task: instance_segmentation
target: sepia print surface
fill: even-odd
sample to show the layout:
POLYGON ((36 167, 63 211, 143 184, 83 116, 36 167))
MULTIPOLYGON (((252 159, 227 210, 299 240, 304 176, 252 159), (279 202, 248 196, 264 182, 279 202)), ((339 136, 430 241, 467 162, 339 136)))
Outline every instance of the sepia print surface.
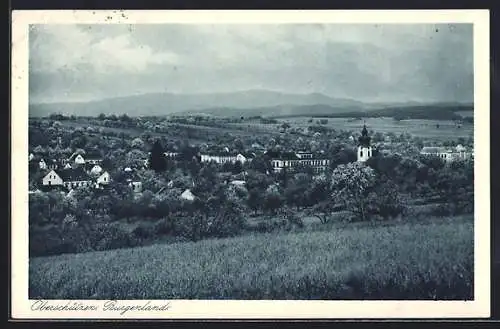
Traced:
POLYGON ((13 162, 27 171, 12 199, 25 207, 13 221, 13 259, 16 263, 26 256, 27 263, 13 268, 13 284, 20 284, 17 297, 18 314, 30 317, 245 317, 418 317, 417 307, 434 316, 481 316, 489 313, 489 211, 485 208, 490 196, 476 189, 479 180, 488 184, 488 129, 478 133, 478 124, 488 124, 488 68, 478 66, 478 39, 488 40, 487 27, 477 25, 482 12, 417 15, 412 21, 398 21, 404 13, 336 13, 298 14, 254 14, 237 12, 232 15, 189 12, 164 15, 129 12, 67 14, 46 12, 42 15, 20 13, 13 27, 24 38, 14 39, 13 70, 25 81, 14 86, 13 114, 27 133, 13 148, 13 162), (478 210, 478 192, 485 206, 478 210))

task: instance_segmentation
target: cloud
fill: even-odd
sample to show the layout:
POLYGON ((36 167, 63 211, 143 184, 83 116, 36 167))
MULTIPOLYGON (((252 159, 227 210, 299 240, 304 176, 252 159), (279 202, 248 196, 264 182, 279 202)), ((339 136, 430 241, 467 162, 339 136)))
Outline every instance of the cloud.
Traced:
POLYGON ((114 36, 99 38, 92 34, 92 30, 83 28, 77 25, 62 26, 58 25, 38 25, 30 32, 30 52, 35 55, 30 57, 31 66, 34 71, 49 72, 59 72, 63 70, 75 70, 84 67, 104 74, 109 70, 123 70, 131 72, 141 71, 154 64, 176 64, 179 58, 175 53, 166 51, 158 52, 148 45, 133 46, 130 34, 121 34, 114 36))
POLYGON ((30 96, 32 100, 55 100, 109 97, 137 93, 164 91, 189 93, 227 91, 258 88, 304 93, 321 92, 333 96, 382 101, 386 100, 471 101, 473 96, 472 25, 396 24, 373 25, 325 24, 201 25, 192 24, 138 25, 101 24, 97 25, 38 25, 33 27, 30 36, 30 96))

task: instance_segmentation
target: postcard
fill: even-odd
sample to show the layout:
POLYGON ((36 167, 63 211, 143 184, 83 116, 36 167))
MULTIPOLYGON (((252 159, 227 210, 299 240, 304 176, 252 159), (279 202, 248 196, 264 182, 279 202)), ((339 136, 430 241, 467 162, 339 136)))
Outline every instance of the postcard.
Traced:
POLYGON ((315 319, 482 318, 490 316, 490 225, 489 162, 489 12, 485 10, 305 11, 81 11, 13 11, 12 16, 12 121, 11 314, 14 319, 315 319))

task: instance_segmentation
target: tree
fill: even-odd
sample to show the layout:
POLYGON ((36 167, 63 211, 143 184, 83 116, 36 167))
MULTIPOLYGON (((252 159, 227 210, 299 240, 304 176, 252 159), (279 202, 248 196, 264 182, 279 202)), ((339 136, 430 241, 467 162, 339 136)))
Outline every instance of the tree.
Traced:
POLYGON ((305 206, 307 203, 306 196, 306 192, 311 182, 310 177, 306 174, 300 173, 296 174, 294 178, 286 188, 284 194, 286 201, 289 206, 295 206, 298 210, 301 206, 305 206))
POLYGON ((358 216, 359 220, 365 221, 369 215, 368 196, 375 184, 376 180, 375 171, 370 167, 358 162, 354 162, 347 164, 342 164, 333 170, 331 180, 331 188, 333 192, 332 197, 334 204, 340 203, 348 210, 358 216))
POLYGON ((372 192, 368 196, 368 202, 370 214, 378 215, 383 219, 393 218, 404 213, 408 204, 399 191, 399 187, 392 181, 383 176, 378 179, 375 187, 372 192))
POLYGON ((248 196, 246 201, 249 208, 253 210, 255 215, 257 212, 262 206, 263 204, 263 198, 259 189, 255 188, 250 190, 249 191, 248 196))
POLYGON ((333 204, 331 200, 326 200, 317 203, 313 206, 309 212, 310 215, 316 217, 320 220, 322 224, 327 224, 330 219, 332 213, 334 209, 333 204))
POLYGON ((163 148, 159 140, 156 140, 152 147, 149 159, 149 168, 157 172, 162 172, 166 170, 167 166, 163 148))
POLYGON ((142 139, 137 137, 138 138, 133 139, 131 143, 132 148, 141 149, 144 147, 144 143, 142 139))
POLYGON ((276 214, 278 209, 280 209, 283 205, 284 201, 282 196, 277 186, 273 185, 266 190, 266 192, 264 198, 264 209, 271 212, 274 216, 276 214))
POLYGON ((125 159, 125 167, 135 168, 139 168, 143 165, 143 161, 146 157, 145 153, 139 150, 135 149, 132 150, 126 154, 125 159))
POLYGON ((285 122, 280 126, 281 128, 281 129, 285 130, 291 127, 289 123, 285 122))
POLYGON ((252 169, 264 174, 269 171, 270 173, 272 170, 272 166, 271 168, 270 162, 261 155, 257 155, 252 161, 248 163, 248 169, 252 169))

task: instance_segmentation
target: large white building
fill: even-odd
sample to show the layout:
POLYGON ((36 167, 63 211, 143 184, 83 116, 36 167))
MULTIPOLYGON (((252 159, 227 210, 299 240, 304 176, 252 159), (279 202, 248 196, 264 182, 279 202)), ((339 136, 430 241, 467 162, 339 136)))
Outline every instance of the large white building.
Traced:
POLYGON ((441 159, 446 162, 450 162, 460 160, 465 160, 473 157, 473 152, 467 150, 467 148, 460 144, 455 147, 441 147, 431 146, 423 147, 419 154, 426 156, 430 156, 437 157, 441 159))
POLYGON ((279 172, 285 169, 294 169, 300 166, 306 166, 312 168, 314 173, 320 173, 325 171, 328 167, 330 163, 330 160, 320 154, 316 154, 309 152, 274 152, 270 151, 265 153, 270 158, 271 166, 275 172, 279 172))
POLYGON ((250 155, 244 155, 240 153, 236 154, 226 153, 220 153, 218 154, 201 154, 200 159, 201 162, 215 162, 219 164, 230 163, 235 163, 239 161, 242 165, 243 164, 248 161, 251 161, 252 156, 250 155))

